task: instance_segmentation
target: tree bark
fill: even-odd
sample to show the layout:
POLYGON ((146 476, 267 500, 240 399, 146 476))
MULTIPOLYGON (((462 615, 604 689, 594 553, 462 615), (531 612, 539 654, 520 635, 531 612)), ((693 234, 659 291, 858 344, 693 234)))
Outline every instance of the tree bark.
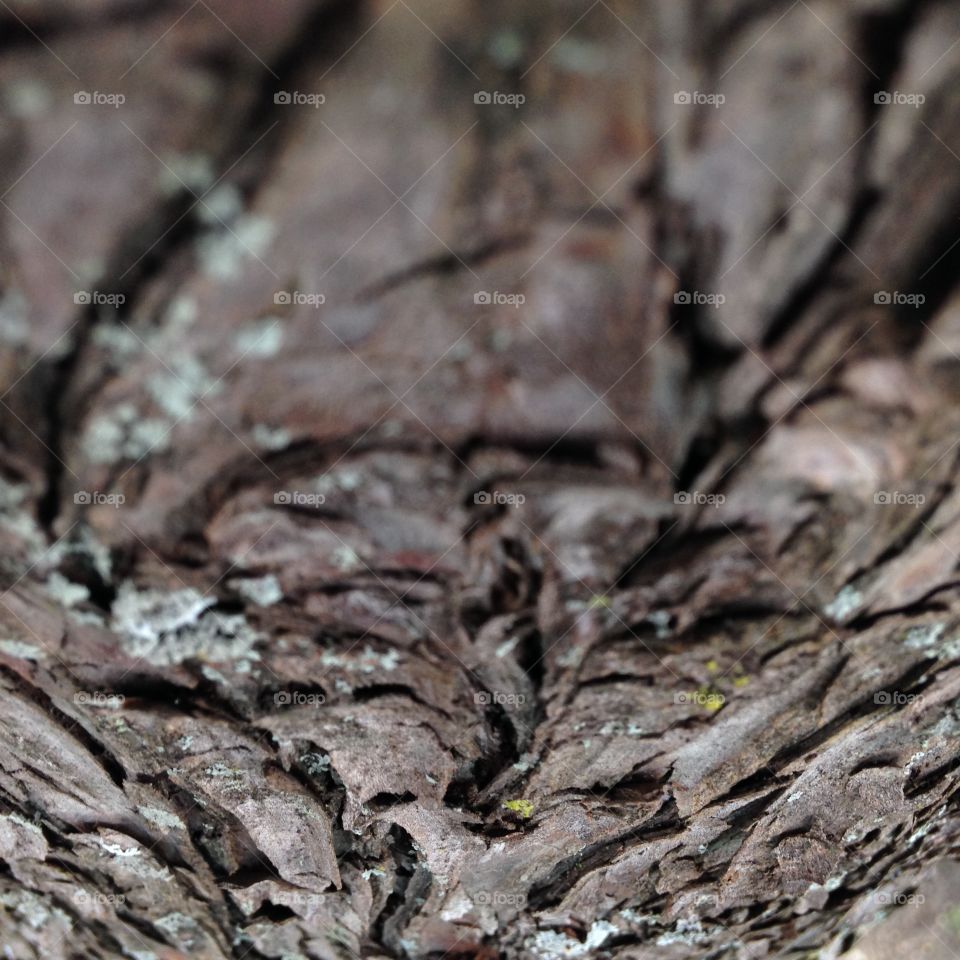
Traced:
POLYGON ((959 288, 960 8, 944 0, 565 2, 176 2, 11 0, 0 5, 0 252, 0 575, 0 940, 6 958, 523 958, 952 958, 960 948, 957 785, 960 724, 959 288))

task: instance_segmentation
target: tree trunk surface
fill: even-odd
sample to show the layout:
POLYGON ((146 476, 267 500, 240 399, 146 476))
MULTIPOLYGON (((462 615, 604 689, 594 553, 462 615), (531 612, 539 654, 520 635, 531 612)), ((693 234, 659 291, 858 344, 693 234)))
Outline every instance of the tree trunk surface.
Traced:
POLYGON ((0 5, 0 936, 4 958, 484 958, 947 960, 960 953, 960 572, 960 285, 960 6, 947 0, 511 1, 8 0, 0 5))

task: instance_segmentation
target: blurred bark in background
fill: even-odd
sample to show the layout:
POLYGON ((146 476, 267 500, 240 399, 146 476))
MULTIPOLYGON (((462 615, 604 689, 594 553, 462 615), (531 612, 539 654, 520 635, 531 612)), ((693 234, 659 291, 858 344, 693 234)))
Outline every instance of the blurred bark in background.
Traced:
POLYGON ((960 7, 945 0, 567 2, 4 0, 0 9, 0 938, 6 958, 618 958, 954 958, 960 948, 957 786, 960 679, 960 432, 960 7))

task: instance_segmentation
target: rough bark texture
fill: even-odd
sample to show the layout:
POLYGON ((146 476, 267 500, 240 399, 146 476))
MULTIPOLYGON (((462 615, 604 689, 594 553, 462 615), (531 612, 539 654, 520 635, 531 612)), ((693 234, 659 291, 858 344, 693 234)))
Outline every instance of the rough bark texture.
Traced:
POLYGON ((960 410, 960 245, 960 10, 954 2, 690 0, 259 2, 255 0, 8 0, 0 5, 0 578, 0 938, 6 958, 524 958, 953 958, 960 949, 957 780, 960 746, 960 410))

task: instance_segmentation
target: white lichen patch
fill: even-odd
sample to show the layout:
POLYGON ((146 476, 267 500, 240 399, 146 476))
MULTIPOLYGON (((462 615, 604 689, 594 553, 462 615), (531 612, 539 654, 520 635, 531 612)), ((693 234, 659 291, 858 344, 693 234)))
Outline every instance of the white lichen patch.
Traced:
POLYGON ((329 771, 331 764, 330 757, 312 752, 303 754, 300 758, 300 761, 307 773, 313 777, 318 777, 329 771))
POLYGON ((652 914, 639 914, 634 909, 626 908, 618 912, 620 917, 627 922, 635 925, 659 924, 659 916, 652 914))
POLYGON ((175 354, 167 362, 164 369, 147 380, 147 390, 153 400, 162 411, 174 422, 188 418, 202 399, 218 394, 223 389, 220 380, 212 377, 199 359, 188 354, 175 354))
POLYGON ((641 736, 645 732, 643 727, 631 721, 625 723, 621 721, 607 721, 599 730, 600 736, 641 736))
POLYGON ((23 80, 9 83, 5 92, 4 100, 11 114, 19 118, 28 119, 39 116, 47 112, 54 102, 53 95, 48 87, 33 80, 23 80))
POLYGON ((164 159, 160 175, 160 185, 162 190, 169 194, 175 194, 185 189, 193 191, 204 191, 214 182, 216 174, 212 159, 208 155, 197 152, 171 154, 164 159))
POLYGON ((59 565, 67 556, 81 556, 90 561, 104 582, 111 579, 112 562, 109 548, 99 541, 88 527, 82 524, 75 527, 69 539, 65 538, 58 541, 47 550, 47 557, 51 567, 59 565))
POLYGON ((557 43, 550 53, 551 60, 561 71, 585 76, 601 74, 607 67, 607 52, 600 44, 575 37, 567 36, 557 43))
POLYGON ((9 346, 15 347, 27 344, 30 338, 30 324, 28 318, 28 307, 25 297, 17 290, 11 290, 0 297, 0 341, 9 346))
POLYGON ((270 357, 276 355, 281 349, 284 339, 284 332, 279 319, 275 318, 268 318, 244 328, 234 337, 234 349, 241 355, 247 357, 270 357))
POLYGON ((149 881, 159 880, 165 882, 173 881, 173 875, 167 867, 157 861, 153 856, 138 845, 124 845, 101 838, 97 838, 97 842, 102 851, 110 857, 123 863, 123 869, 142 879, 149 881))
POLYGON ((939 623, 914 626, 907 631, 904 638, 904 645, 911 649, 928 652, 935 652, 939 658, 950 660, 960 658, 960 635, 955 635, 945 640, 942 639, 947 624, 939 623))
POLYGON ((252 439, 257 446, 270 451, 280 450, 290 445, 292 438, 290 433, 284 428, 275 428, 262 424, 255 424, 251 430, 252 439))
POLYGON ((47 558, 49 551, 45 536, 31 515, 31 511, 22 507, 28 492, 27 485, 11 483, 0 477, 0 524, 7 533, 21 541, 30 565, 35 566, 47 558))
POLYGON ((914 626, 907 630, 904 639, 904 645, 911 649, 927 649, 936 645, 945 631, 945 624, 937 623, 914 626))
POLYGON ((330 494, 338 491, 351 492, 361 487, 364 480, 363 474, 358 470, 349 467, 328 472, 320 475, 314 480, 313 485, 314 490, 319 493, 330 494))
POLYGON ((228 222, 233 220, 243 212, 244 206, 243 195, 236 185, 231 183, 223 183, 213 188, 204 196, 203 201, 196 209, 200 220, 209 225, 228 222))
POLYGON ((222 280, 230 280, 238 277, 245 261, 249 258, 259 258, 266 250, 275 235, 275 225, 266 218, 246 215, 238 218, 231 228, 222 228, 208 233, 200 238, 197 244, 197 253, 204 272, 213 277, 222 280))
POLYGON ((663 946, 674 944, 696 945, 708 940, 709 936, 698 918, 682 918, 677 920, 673 930, 661 934, 656 943, 663 946))
POLYGON ((356 654, 340 654, 332 650, 325 650, 321 659, 324 666, 358 671, 368 674, 381 670, 390 672, 396 669, 400 661, 400 655, 394 648, 384 653, 379 653, 367 644, 362 653, 356 654))
POLYGON ((67 608, 71 608, 89 599, 89 591, 87 587, 70 581, 58 572, 53 572, 48 577, 43 586, 45 591, 62 605, 67 608))
POLYGON ((255 578, 238 578, 230 580, 226 583, 248 602, 261 606, 269 606, 279 602, 283 597, 283 592, 275 575, 270 574, 255 578))
POLYGON ((161 452, 169 447, 169 438, 170 427, 167 421, 157 418, 144 418, 132 403, 121 403, 107 413, 96 416, 89 421, 84 432, 82 443, 84 454, 92 463, 111 464, 125 459, 138 460, 152 452, 161 452))
POLYGON ((203 595, 191 588, 172 591, 140 590, 132 583, 128 581, 121 585, 112 609, 115 628, 128 637, 146 642, 153 641, 157 636, 175 632, 184 627, 194 625, 204 611, 215 604, 215 598, 203 595))
POLYGON ((526 752, 511 766, 516 770, 523 773, 528 772, 536 767, 540 759, 539 755, 526 752))
POLYGON ((131 582, 124 582, 112 607, 113 627, 124 639, 124 647, 131 656, 141 657, 159 665, 179 664, 187 660, 198 660, 212 662, 232 662, 237 672, 249 672, 253 662, 260 659, 255 647, 262 638, 247 622, 242 615, 228 615, 215 612, 204 613, 215 603, 215 599, 201 594, 193 588, 171 591, 139 590, 131 582))
POLYGON ((602 920, 593 922, 584 942, 557 931, 542 931, 526 941, 527 948, 543 960, 565 960, 565 958, 577 958, 586 956, 603 945, 609 937, 619 932, 618 927, 607 921, 602 920))
POLYGON ((517 645, 520 638, 518 634, 506 640, 497 646, 495 652, 496 658, 502 658, 513 652, 517 645))
POLYGON ((338 569, 344 572, 350 572, 365 567, 360 555, 351 547, 347 545, 342 545, 334 550, 330 557, 330 562, 338 569))
POLYGON ((213 683, 225 685, 227 682, 226 678, 221 672, 214 669, 208 664, 203 664, 201 668, 201 673, 205 678, 213 683))
POLYGON ((506 28, 496 32, 490 39, 487 49, 489 54, 495 61, 500 68, 505 70, 515 67, 521 63, 527 48, 523 35, 518 30, 506 28))
POLYGON ((142 856, 142 851, 136 847, 126 847, 101 839, 97 840, 101 848, 113 857, 120 859, 129 858, 133 858, 142 856))
POLYGON ((579 666, 583 658, 584 654, 582 647, 574 645, 557 658, 558 666, 569 668, 575 668, 579 666))
POLYGON ((131 329, 124 325, 109 325, 103 324, 95 327, 92 340, 95 345, 109 354, 111 360, 118 365, 122 365, 139 354, 144 348, 144 344, 131 329))
POLYGON ((198 306, 195 299, 187 295, 179 295, 171 302, 165 315, 161 333, 166 333, 178 337, 194 324, 199 314, 198 306))
POLYGON ((460 920, 474 910, 474 902, 462 892, 458 892, 447 905, 441 913, 441 919, 446 922, 452 923, 460 920))
POLYGON ((833 600, 824 607, 824 613, 836 621, 843 621, 863 605, 864 599, 862 592, 851 583, 841 589, 833 600))
POLYGON ((16 640, 8 639, 2 639, 0 642, 0 651, 8 655, 19 659, 30 660, 39 662, 46 658, 46 654, 37 646, 16 640))
POLYGON ((658 610, 650 613, 645 619, 654 627, 657 639, 666 639, 671 635, 672 631, 671 626, 672 620, 672 616, 670 612, 666 610, 658 610))

